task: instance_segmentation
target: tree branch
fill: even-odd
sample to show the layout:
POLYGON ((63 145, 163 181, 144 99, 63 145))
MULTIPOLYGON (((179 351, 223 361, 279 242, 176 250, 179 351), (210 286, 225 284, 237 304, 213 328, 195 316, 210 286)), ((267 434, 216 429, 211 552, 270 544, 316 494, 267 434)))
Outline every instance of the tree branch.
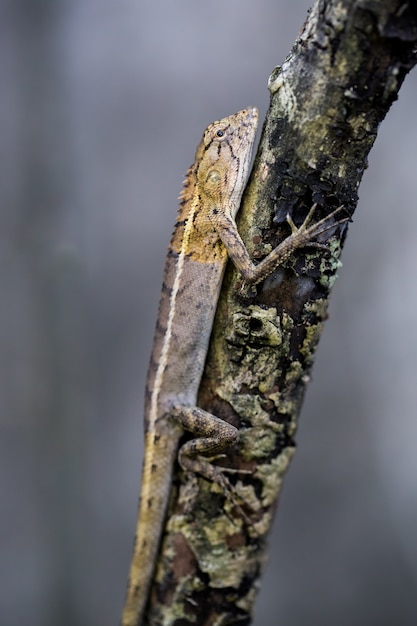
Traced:
MULTIPOLYGON (((212 337, 211 347, 200 391, 199 406, 238 426, 242 435, 237 449, 219 464, 249 472, 230 476, 252 522, 248 525, 215 484, 184 476, 178 468, 172 496, 172 502, 148 614, 150 624, 249 624, 259 578, 265 559, 265 548, 284 474, 294 453, 298 415, 327 310, 329 292, 334 281, 347 228, 343 224, 321 236, 321 242, 327 241, 327 249, 309 248, 295 253, 291 266, 280 268, 252 294, 241 295, 241 281, 231 266, 227 272, 212 337)), ((317 220, 342 204, 351 215, 357 203, 357 191, 379 125, 397 95, 403 79, 416 62, 417 26, 417 4, 398 0, 320 0, 316 2, 293 49, 281 68, 275 68, 270 78, 271 101, 256 160, 239 219, 239 229, 252 257, 261 258, 288 235, 287 212, 299 226, 313 203, 319 204, 317 220)))

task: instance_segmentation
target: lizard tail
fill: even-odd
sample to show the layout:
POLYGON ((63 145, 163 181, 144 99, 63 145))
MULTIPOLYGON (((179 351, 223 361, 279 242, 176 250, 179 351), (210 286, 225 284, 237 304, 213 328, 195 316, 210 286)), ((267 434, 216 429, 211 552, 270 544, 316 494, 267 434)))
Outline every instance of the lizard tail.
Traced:
POLYGON ((124 607, 120 626, 142 626, 158 555, 165 517, 172 477, 172 469, 176 454, 178 442, 175 437, 166 437, 147 432, 146 437, 145 450, 146 450, 142 474, 142 486, 135 540, 124 607))

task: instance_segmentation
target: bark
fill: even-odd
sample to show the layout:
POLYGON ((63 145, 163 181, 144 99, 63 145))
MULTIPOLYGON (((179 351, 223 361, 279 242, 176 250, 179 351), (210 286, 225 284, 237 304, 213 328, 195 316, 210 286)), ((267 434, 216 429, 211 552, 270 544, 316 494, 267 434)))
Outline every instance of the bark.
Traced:
MULTIPOLYGON (((340 263, 339 258, 348 227, 345 223, 319 237, 326 249, 311 247, 298 251, 288 266, 279 269, 253 292, 242 292, 241 280, 232 268, 228 268, 218 309, 198 405, 239 427, 241 436, 238 448, 217 463, 249 472, 229 475, 250 520, 249 524, 214 483, 186 476, 177 468, 171 506, 147 617, 152 625, 221 624, 249 624, 259 580, 266 557, 266 541, 274 515, 284 474, 294 453, 297 419, 327 310, 329 295, 340 263)), ((342 204, 352 216, 357 202, 357 192, 378 127, 398 94, 403 79, 417 61, 417 3, 398 0, 317 0, 291 52, 282 67, 274 69, 269 82, 271 100, 254 167, 239 219, 239 230, 253 258, 261 258, 289 234, 287 212, 299 226, 313 203, 318 203, 317 220, 342 204)))

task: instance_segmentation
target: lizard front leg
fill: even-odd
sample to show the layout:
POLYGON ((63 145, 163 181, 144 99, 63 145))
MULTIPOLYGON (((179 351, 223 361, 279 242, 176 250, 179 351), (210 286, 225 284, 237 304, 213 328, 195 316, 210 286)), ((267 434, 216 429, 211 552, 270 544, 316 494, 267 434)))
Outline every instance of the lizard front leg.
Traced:
POLYGON ((252 261, 244 244, 238 232, 235 220, 228 211, 219 211, 214 207, 209 217, 217 231, 219 236, 226 248, 228 255, 241 274, 244 281, 248 284, 254 285, 262 281, 274 271, 279 265, 283 265, 297 249, 308 246, 326 247, 324 243, 313 242, 316 237, 350 220, 350 218, 343 206, 339 207, 323 219, 312 223, 312 219, 318 206, 314 203, 301 226, 297 227, 288 214, 287 221, 291 228, 291 234, 287 237, 261 261, 256 266, 252 261), (343 211, 346 215, 339 216, 343 211))

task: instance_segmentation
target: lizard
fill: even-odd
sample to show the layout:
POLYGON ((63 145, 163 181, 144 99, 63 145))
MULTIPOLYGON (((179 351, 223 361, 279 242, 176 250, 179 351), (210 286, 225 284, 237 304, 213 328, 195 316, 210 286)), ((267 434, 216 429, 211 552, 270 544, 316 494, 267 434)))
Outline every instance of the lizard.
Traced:
POLYGON ((197 407, 197 394, 204 367, 213 322, 226 263, 229 257, 239 271, 246 285, 255 285, 265 279, 279 265, 285 263, 295 250, 310 243, 313 238, 346 219, 334 222, 338 209, 316 223, 311 223, 316 206, 312 207, 302 225, 297 228, 288 214, 287 219, 292 233, 256 265, 252 261, 238 232, 235 219, 248 178, 258 121, 257 108, 249 107, 207 126, 197 150, 194 163, 188 170, 181 195, 177 220, 167 254, 157 322, 145 391, 145 449, 140 500, 134 548, 121 626, 142 626, 166 516, 175 460, 185 471, 197 473, 221 485, 225 493, 243 514, 235 498, 232 487, 220 468, 213 463, 213 456, 236 444, 239 437, 238 428, 197 407), (184 428, 197 436, 178 448, 184 428))

